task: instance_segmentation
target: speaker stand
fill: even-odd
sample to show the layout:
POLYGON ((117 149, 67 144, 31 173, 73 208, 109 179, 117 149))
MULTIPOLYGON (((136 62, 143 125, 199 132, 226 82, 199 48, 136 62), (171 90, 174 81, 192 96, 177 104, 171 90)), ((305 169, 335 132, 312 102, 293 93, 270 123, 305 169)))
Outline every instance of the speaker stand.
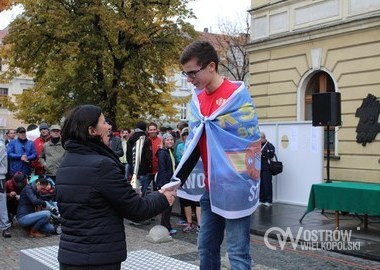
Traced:
POLYGON ((326 183, 331 183, 332 181, 330 179, 330 129, 329 131, 330 126, 328 124, 327 127, 327 136, 326 140, 327 150, 327 157, 326 170, 327 176, 326 183))

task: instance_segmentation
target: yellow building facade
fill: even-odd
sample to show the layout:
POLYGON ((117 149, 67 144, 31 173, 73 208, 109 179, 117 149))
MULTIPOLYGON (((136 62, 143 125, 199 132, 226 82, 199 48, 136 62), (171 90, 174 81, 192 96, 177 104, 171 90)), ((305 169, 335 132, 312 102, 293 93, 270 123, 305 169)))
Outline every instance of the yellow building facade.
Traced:
MULTIPOLYGON (((337 92, 341 93, 341 127, 330 128, 331 140, 330 179, 380 183, 380 132, 373 141, 364 145, 356 142, 356 128, 360 119, 354 115, 369 93, 380 99, 380 0, 306 0, 302 1, 264 0, 251 0, 251 40, 247 48, 250 61, 250 90, 256 105, 260 122, 279 122, 312 120, 312 93, 337 92)), ((380 125, 378 120, 375 124, 380 125)))

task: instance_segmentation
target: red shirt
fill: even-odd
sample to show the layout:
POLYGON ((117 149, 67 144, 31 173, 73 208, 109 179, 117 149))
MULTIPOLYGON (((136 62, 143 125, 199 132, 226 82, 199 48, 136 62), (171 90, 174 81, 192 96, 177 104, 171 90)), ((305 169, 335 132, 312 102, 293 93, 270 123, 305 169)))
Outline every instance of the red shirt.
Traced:
MULTIPOLYGON (((222 106, 231 95, 239 86, 226 79, 225 79, 219 88, 209 94, 204 90, 198 95, 198 99, 200 104, 200 109, 203 116, 209 116, 221 106, 222 106)), ((206 132, 205 129, 199 141, 199 147, 203 164, 205 175, 205 185, 207 190, 209 190, 208 175, 207 147, 206 132)))
POLYGON ((157 137, 151 138, 150 139, 152 143, 152 174, 154 174, 158 172, 158 158, 156 154, 158 150, 161 146, 161 138, 157 137))
POLYGON ((44 172, 43 166, 39 163, 39 158, 41 154, 43 148, 43 144, 48 141, 50 140, 50 136, 48 136, 45 138, 44 138, 40 136, 36 139, 33 141, 37 154, 37 159, 32 161, 32 165, 35 169, 35 174, 38 175, 43 174, 44 172))

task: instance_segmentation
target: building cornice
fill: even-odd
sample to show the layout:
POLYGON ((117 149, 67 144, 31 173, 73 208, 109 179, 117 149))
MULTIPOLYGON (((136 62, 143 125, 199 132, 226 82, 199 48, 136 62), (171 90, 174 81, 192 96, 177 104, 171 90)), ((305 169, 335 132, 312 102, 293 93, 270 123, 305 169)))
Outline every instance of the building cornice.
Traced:
POLYGON ((246 48, 249 52, 290 45, 307 41, 330 37, 333 36, 342 35, 363 30, 367 30, 372 28, 376 28, 380 27, 380 13, 377 13, 370 16, 362 17, 344 21, 334 22, 327 24, 312 27, 305 29, 274 35, 260 39, 255 40, 249 43, 246 48))

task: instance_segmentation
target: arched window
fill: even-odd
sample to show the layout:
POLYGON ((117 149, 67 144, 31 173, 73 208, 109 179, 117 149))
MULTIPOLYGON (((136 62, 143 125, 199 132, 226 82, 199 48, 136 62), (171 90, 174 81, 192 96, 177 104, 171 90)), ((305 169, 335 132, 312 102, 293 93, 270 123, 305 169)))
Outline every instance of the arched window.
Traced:
MULTIPOLYGON (((312 76, 307 84, 305 91, 305 120, 312 120, 312 94, 317 93, 334 92, 336 91, 335 86, 333 80, 329 74, 323 71, 319 71, 312 76)), ((327 132, 331 133, 330 134, 330 148, 331 154, 335 154, 335 128, 330 126, 329 131, 325 128, 324 150, 327 151, 326 138, 327 140, 327 132)))

